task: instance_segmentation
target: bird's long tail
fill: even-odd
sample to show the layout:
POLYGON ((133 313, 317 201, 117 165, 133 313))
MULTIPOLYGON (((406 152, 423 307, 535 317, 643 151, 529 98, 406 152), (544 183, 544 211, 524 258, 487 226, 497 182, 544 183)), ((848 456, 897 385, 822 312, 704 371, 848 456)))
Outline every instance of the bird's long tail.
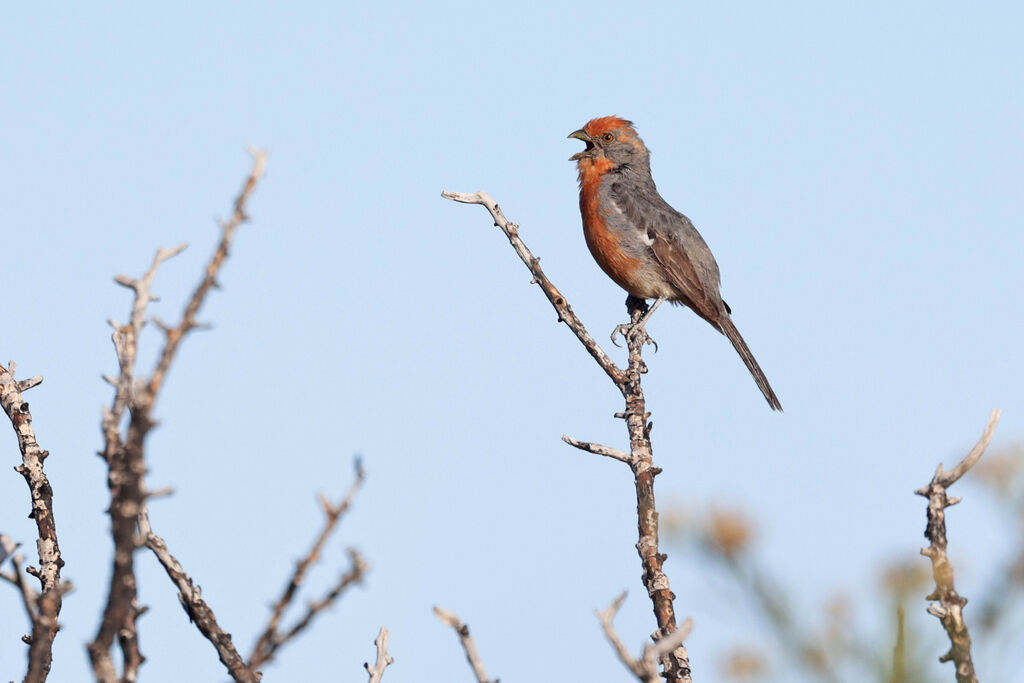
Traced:
POLYGON ((728 315, 722 315, 718 321, 718 326, 720 330, 730 341, 747 367, 772 409, 782 412, 782 406, 771 387, 765 375, 739 332, 732 322, 728 315))

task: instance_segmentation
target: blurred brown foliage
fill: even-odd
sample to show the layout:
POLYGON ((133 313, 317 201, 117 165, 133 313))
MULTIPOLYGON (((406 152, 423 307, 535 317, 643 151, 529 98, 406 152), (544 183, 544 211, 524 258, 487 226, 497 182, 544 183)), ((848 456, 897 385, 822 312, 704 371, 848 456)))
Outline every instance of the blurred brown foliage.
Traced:
MULTIPOLYGON (((767 627, 758 643, 735 642, 721 655, 716 678, 728 681, 812 680, 817 681, 877 681, 881 683, 924 683, 933 679, 934 661, 949 648, 942 631, 926 613, 926 596, 932 589, 929 561, 919 556, 920 539, 907 539, 908 552, 876 567, 871 585, 837 591, 815 615, 797 614, 798 606, 792 597, 801 593, 798 585, 771 574, 757 554, 758 532, 751 511, 717 505, 701 511, 676 507, 663 513, 663 527, 670 542, 685 544, 703 562, 715 565, 714 576, 725 579, 742 597, 743 609, 752 610, 767 627)), ((985 647, 985 643, 1014 643, 1021 624, 1011 616, 1022 612, 1018 598, 1024 588, 1024 444, 987 453, 972 472, 973 491, 965 489, 966 504, 987 497, 1002 518, 1015 527, 1012 534, 993 534, 992 542, 1009 546, 1008 560, 1000 567, 978 567, 951 533, 950 545, 962 564, 959 571, 980 572, 988 580, 980 594, 968 595, 970 604, 965 614, 979 650, 979 668, 993 680, 1018 669, 1008 656, 1013 647, 985 647), (1004 661, 986 661, 1000 656, 1004 661)), ((951 668, 947 680, 955 678, 951 668)))

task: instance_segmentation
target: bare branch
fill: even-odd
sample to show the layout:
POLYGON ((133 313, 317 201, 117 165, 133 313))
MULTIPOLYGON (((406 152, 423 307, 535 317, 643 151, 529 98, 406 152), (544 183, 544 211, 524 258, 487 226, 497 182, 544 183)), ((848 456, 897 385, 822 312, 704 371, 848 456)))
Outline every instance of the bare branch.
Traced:
POLYGON ((12 556, 20 544, 15 542, 8 534, 0 534, 0 565, 1 567, 7 558, 12 556))
POLYGON ((929 546, 921 550, 921 554, 930 559, 936 588, 926 599, 933 602, 928 608, 929 613, 939 618, 951 642, 951 649, 939 658, 941 662, 954 661, 958 683, 972 683, 977 681, 970 650, 971 639, 961 611, 968 601, 956 592, 954 585, 954 570, 947 554, 947 542, 945 520, 945 509, 961 500, 947 495, 947 488, 963 476, 981 457, 991 440, 1001 414, 1001 410, 993 410, 982 436, 975 446, 953 470, 944 472, 940 463, 930 483, 914 492, 929 499, 925 536, 930 542, 929 546))
POLYGON ((17 588, 22 598, 22 602, 28 617, 30 629, 32 628, 35 622, 37 611, 37 603, 39 594, 29 585, 22 568, 23 557, 19 554, 12 557, 13 572, 9 573, 5 572, 0 572, 0 578, 9 582, 17 588))
POLYGON ((43 379, 41 376, 35 376, 25 380, 18 380, 17 387, 20 392, 24 392, 42 383, 43 379))
POLYGON ((350 557, 351 567, 341 574, 336 582, 321 599, 309 603, 303 616, 283 635, 275 634, 269 653, 271 658, 280 646, 290 641, 307 628, 317 615, 335 603, 340 595, 351 585, 361 582, 370 567, 358 551, 350 547, 347 551, 350 557))
POLYGON ((622 451, 606 446, 589 442, 584 442, 563 434, 562 440, 572 446, 584 451, 616 459, 628 464, 632 464, 632 456, 622 451))
POLYGON ((343 574, 324 598, 309 605, 305 614, 284 636, 277 630, 283 613, 293 601, 310 567, 319 559, 323 546, 341 518, 348 510, 365 479, 365 472, 360 458, 354 460, 355 480, 340 503, 334 505, 324 497, 320 498, 325 514, 324 526, 308 552, 298 563, 283 592, 273 607, 271 616, 250 655, 248 665, 254 670, 273 658, 277 649, 304 629, 317 614, 330 605, 351 584, 360 582, 368 569, 366 562, 354 549, 348 550, 352 565, 349 571, 343 574))
POLYGON ((470 634, 469 628, 452 612, 436 606, 433 611, 440 620, 454 629, 459 637, 467 659, 473 671, 478 683, 497 683, 496 678, 493 682, 488 678, 481 659, 477 651, 475 643, 470 634))
POLYGON ((989 445, 1001 415, 1001 410, 996 409, 992 412, 981 437, 972 449, 953 470, 944 473, 940 462, 935 476, 940 482, 946 489, 958 480, 977 463, 989 445))
POLYGON ((222 237, 200 283, 195 290, 178 325, 173 328, 166 328, 166 342, 157 365, 147 385, 147 392, 154 397, 159 392, 167 372, 182 340, 188 331, 197 327, 196 316, 210 290, 216 286, 216 277, 228 254, 230 245, 239 226, 249 220, 246 210, 246 205, 258 182, 265 172, 267 156, 265 151, 249 148, 254 161, 252 169, 234 203, 234 213, 228 221, 221 223, 222 237))
MULTIPOLYGON (((644 571, 643 581, 651 600, 658 627, 655 640, 665 639, 676 630, 673 594, 662 566, 666 557, 658 549, 658 516, 654 495, 654 478, 660 471, 653 463, 650 435, 653 424, 648 421, 641 379, 647 368, 642 358, 643 346, 650 340, 640 323, 648 308, 645 301, 629 296, 626 303, 631 323, 615 329, 625 332, 629 354, 626 370, 619 369, 597 344, 556 287, 547 279, 535 258, 519 237, 517 224, 508 222, 495 201, 486 192, 468 194, 445 191, 441 197, 464 203, 483 205, 488 209, 497 226, 501 228, 559 315, 559 321, 566 323, 620 391, 626 403, 626 409, 621 415, 626 421, 630 444, 630 455, 598 445, 567 442, 579 448, 611 457, 628 463, 633 471, 637 499, 638 551, 644 571)), ((691 680, 688 654, 681 644, 662 659, 666 683, 687 683, 691 680)))
POLYGON ((627 593, 623 591, 606 610, 595 610, 607 639, 624 665, 643 683, 656 683, 660 680, 659 667, 660 660, 682 646, 692 631, 694 620, 687 618, 683 625, 655 643, 645 645, 643 653, 639 659, 634 658, 617 634, 613 624, 615 616, 626 598, 627 593))
POLYGON ((560 292, 546 276, 540 266, 540 259, 533 256, 518 235, 519 224, 509 222, 504 216, 498 204, 485 192, 463 193, 444 191, 441 196, 457 202, 482 205, 489 211, 495 223, 505 234, 515 250, 534 277, 534 282, 538 284, 556 311, 560 322, 564 322, 574 333, 590 354, 618 386, 623 382, 622 372, 589 333, 560 292))
POLYGON ((179 590, 179 600, 190 619, 207 639, 214 645, 220 659, 234 680, 240 683, 258 683, 262 677, 250 669, 234 647, 230 635, 221 629, 212 610, 202 598, 200 588, 194 584, 181 565, 168 549, 163 539, 153 532, 148 516, 148 511, 144 503, 138 517, 139 530, 146 545, 157 557, 169 577, 179 590))
MULTIPOLYGON (((32 511, 29 516, 35 520, 38 537, 36 542, 40 567, 29 572, 39 579, 41 586, 33 614, 28 668, 25 683, 36 683, 46 680, 52 664, 52 646, 59 627, 58 619, 62 603, 63 588, 59 574, 64 564, 59 547, 53 510, 53 492, 43 469, 43 462, 49 454, 39 446, 33 427, 29 404, 23 400, 21 392, 37 385, 43 380, 39 377, 18 381, 14 379, 15 364, 12 360, 7 368, 0 365, 0 406, 9 418, 16 434, 23 463, 15 468, 25 479, 30 491, 32 511)), ((21 581, 20 570, 16 573, 21 581)))
POLYGON ((694 625, 693 618, 687 617, 679 627, 668 636, 658 641, 653 645, 645 645, 645 657, 656 661, 665 655, 673 652, 684 644, 692 632, 694 625))
POLYGON ((134 569, 134 554, 139 545, 136 526, 139 511, 146 498, 144 475, 146 469, 143 457, 144 440, 153 423, 149 413, 153 403, 137 384, 135 379, 138 342, 145 321, 148 304, 158 299, 151 291, 159 265, 182 252, 186 245, 182 244, 170 249, 158 249, 149 268, 140 279, 119 275, 114 281, 134 291, 128 325, 112 323, 115 329, 112 337, 120 371, 118 377, 106 380, 116 389, 111 406, 104 409, 101 427, 104 435, 104 447, 100 455, 108 465, 108 486, 111 502, 107 512, 111 517, 111 532, 114 543, 114 556, 107 600, 97 634, 87 647, 95 676, 100 683, 115 683, 120 680, 135 681, 144 658, 138 644, 136 621, 142 610, 137 599, 137 587, 134 569), (115 638, 124 654, 123 676, 118 676, 111 653, 115 638), (121 425, 127 410, 132 412, 126 435, 121 434, 121 425))
POLYGON ((151 290, 158 266, 182 251, 186 245, 158 250, 148 271, 139 279, 120 275, 114 281, 133 290, 134 297, 127 325, 114 325, 113 339, 120 371, 118 377, 106 379, 116 388, 111 406, 104 409, 102 427, 105 444, 100 454, 108 464, 108 486, 111 498, 109 510, 114 547, 114 559, 107 599, 99 629, 88 649, 95 676, 100 683, 136 680, 144 658, 139 650, 136 621, 143 608, 138 604, 133 555, 140 545, 137 521, 149 493, 145 483, 144 442, 153 425, 152 410, 169 368, 184 336, 198 325, 195 318, 227 255, 229 245, 239 225, 246 220, 245 204, 265 169, 266 153, 253 150, 254 163, 241 191, 235 200, 233 217, 222 225, 221 240, 185 310, 181 322, 173 328, 164 325, 165 345, 149 380, 136 379, 136 368, 139 337, 146 320, 148 304, 156 299, 151 290), (124 673, 118 676, 111 652, 116 637, 124 656, 124 673), (121 428, 126 411, 131 413, 126 432, 122 435, 121 428))
POLYGON ((378 637, 374 640, 377 651, 377 657, 375 665, 371 667, 370 663, 364 663, 364 667, 367 671, 369 675, 369 679, 368 683, 380 683, 385 669, 394 662, 394 658, 388 654, 387 649, 389 641, 389 632, 385 627, 381 627, 378 637))
POLYGON ((646 683, 655 683, 658 679, 658 670, 646 671, 641 663, 635 659, 621 640, 614 629, 613 622, 618 611, 628 595, 624 590, 612 603, 606 610, 595 610, 596 615, 609 642, 622 662, 633 674, 646 683))

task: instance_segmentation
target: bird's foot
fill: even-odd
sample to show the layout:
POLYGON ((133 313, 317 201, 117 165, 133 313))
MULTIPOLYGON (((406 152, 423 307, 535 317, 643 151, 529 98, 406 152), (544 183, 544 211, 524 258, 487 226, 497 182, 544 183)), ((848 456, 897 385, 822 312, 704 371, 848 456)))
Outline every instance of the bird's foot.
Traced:
POLYGON ((641 320, 634 323, 627 323, 616 326, 611 335, 611 341, 616 346, 620 346, 616 338, 621 334, 627 345, 634 340, 638 340, 643 344, 650 344, 654 346, 656 353, 658 349, 656 341, 650 337, 645 328, 646 324, 646 320, 641 320))
POLYGON ((627 343, 636 339, 640 340, 642 344, 653 344, 657 353, 658 345, 647 333, 645 327, 647 322, 657 308, 665 299, 658 298, 650 308, 645 300, 630 294, 625 301, 632 322, 619 325, 612 331, 611 338, 614 345, 619 346, 617 338, 620 333, 627 343))

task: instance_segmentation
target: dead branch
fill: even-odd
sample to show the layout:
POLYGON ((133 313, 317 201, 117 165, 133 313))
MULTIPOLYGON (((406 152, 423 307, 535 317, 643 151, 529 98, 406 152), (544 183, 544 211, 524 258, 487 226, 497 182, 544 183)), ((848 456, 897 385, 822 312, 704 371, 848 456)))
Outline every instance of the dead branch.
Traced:
MULTIPOLYGON (((559 320, 567 325, 620 391, 625 401, 626 409, 621 415, 626 421, 630 443, 629 455, 615 449, 564 437, 567 442, 578 448, 626 462, 633 472, 637 499, 638 542, 636 546, 643 566, 643 582, 651 598, 658 626, 656 640, 664 640, 676 630, 673 593, 662 567, 666 557, 658 549, 658 513, 656 509, 653 486, 655 476, 662 470, 654 467, 650 437, 653 425, 648 420, 640 377, 648 370, 642 359, 643 345, 649 340, 645 334, 626 334, 629 353, 627 368, 621 370, 594 340, 561 293, 544 274, 537 259, 527 248, 519 236, 519 225, 507 220, 494 200, 486 192, 464 193, 444 191, 442 197, 463 203, 478 204, 485 207, 533 275, 533 282, 539 285, 558 314, 559 320)), ((688 655, 680 640, 679 646, 661 658, 667 683, 682 683, 691 681, 688 655)), ((631 322, 635 326, 647 309, 645 302, 631 296, 626 300, 631 322)))
POLYGON ((954 661, 958 683, 976 683, 976 676, 970 650, 971 638, 961 612, 968 601, 956 592, 954 585, 954 570, 947 554, 947 541, 945 521, 945 509, 961 501, 961 497, 949 497, 946 490, 976 464, 990 443, 1001 414, 1001 410, 993 410, 983 434, 975 446, 953 470, 945 472, 940 462, 930 483, 914 492, 918 495, 928 498, 926 537, 930 542, 929 546, 921 550, 921 554, 930 559, 936 588, 926 599, 933 602, 928 608, 928 612, 939 619, 951 642, 951 649, 939 658, 940 662, 954 661))
MULTIPOLYGON (((53 510, 53 492, 43 469, 43 463, 49 453, 41 448, 36 439, 28 404, 22 397, 22 393, 41 383, 43 378, 37 376, 26 380, 14 380, 15 364, 12 360, 6 368, 0 365, 0 405, 13 424, 22 456, 22 464, 15 468, 25 479, 30 491, 32 512, 28 516, 36 521, 39 567, 29 567, 27 571, 39 580, 41 587, 32 612, 32 634, 29 643, 28 666, 25 683, 44 682, 49 674, 52 662, 52 646, 59 627, 58 619, 62 604, 62 595, 66 590, 60 579, 60 572, 64 564, 59 547, 53 510)), ((22 581, 20 569, 16 569, 17 580, 22 581)), ((23 596, 28 597, 22 588, 23 596)))
MULTIPOLYGON (((22 598, 22 602, 28 618, 29 629, 33 631, 39 594, 29 585, 22 568, 24 557, 18 554, 10 558, 14 569, 12 572, 0 572, 0 578, 10 583, 17 588, 22 598)), ((25 636, 26 641, 30 640, 30 636, 25 636)))
POLYGON ((273 658, 277 650, 307 627, 316 615, 331 605, 349 585, 361 582, 369 566, 356 550, 349 549, 351 568, 342 574, 332 588, 323 598, 308 605, 305 613, 293 627, 283 634, 279 632, 278 627, 283 613, 293 601, 310 567, 319 559, 323 546, 341 518, 350 507, 365 479, 365 472, 360 459, 355 458, 355 479, 348 492, 338 504, 333 504, 325 497, 321 497, 321 505, 325 514, 324 526, 308 553, 298 562, 286 587, 274 606, 268 623, 249 656, 248 666, 254 671, 273 658))
POLYGON ((158 267, 165 261, 180 253, 187 245, 181 244, 173 249, 158 249, 149 270, 139 279, 119 275, 114 279, 117 283, 133 290, 134 294, 128 324, 120 325, 111 321, 114 331, 112 336, 120 371, 117 378, 107 380, 116 389, 111 406, 104 409, 101 426, 104 436, 104 448, 99 454, 109 467, 107 481, 111 501, 108 511, 114 545, 114 558, 107 600, 97 634, 87 647, 94 673, 99 683, 115 683, 120 680, 135 681, 144 658, 139 648, 136 627, 136 619, 143 611, 137 600, 137 587, 134 569, 134 554, 139 545, 136 529, 138 513, 145 498, 143 443, 152 423, 143 392, 135 380, 138 341, 145 323, 148 304, 157 298, 150 292, 158 267), (123 654, 123 676, 118 676, 111 653, 115 637, 123 654), (126 435, 122 436, 121 426, 126 410, 131 414, 126 435))
POLYGON ((452 612, 436 606, 433 611, 440 620, 454 629, 459 637, 468 662, 473 670, 478 683, 498 683, 497 679, 492 681, 488 678, 481 659, 477 651, 475 643, 470 634, 468 626, 459 619, 457 615, 452 612))
POLYGON ((643 683, 658 683, 660 679, 659 664, 662 657, 681 647, 692 631, 693 625, 692 619, 686 619, 681 627, 671 633, 668 637, 651 644, 646 644, 639 660, 633 657, 614 629, 613 620, 628 594, 624 592, 605 610, 595 610, 607 639, 624 665, 643 683))
POLYGON ((234 680, 240 683, 259 683, 261 676, 250 669, 233 645, 230 635, 221 629, 212 610, 202 598, 200 588, 196 586, 175 557, 170 553, 164 540, 153 532, 149 519, 147 506, 143 503, 138 519, 139 531, 145 546, 152 550, 179 591, 179 599, 186 613, 202 634, 214 645, 220 659, 234 680))
POLYGON ((160 324, 165 333, 165 343, 153 372, 147 381, 136 379, 136 364, 139 337, 145 323, 148 304, 157 298, 150 292, 157 269, 163 262, 181 252, 185 245, 158 251, 149 270, 139 279, 117 276, 115 282, 133 290, 134 296, 128 324, 114 324, 113 338, 120 371, 118 378, 106 378, 116 388, 111 406, 105 409, 102 422, 105 445, 100 454, 107 464, 111 503, 109 509, 114 547, 114 559, 110 585, 102 619, 94 640, 87 647, 95 676, 100 683, 135 680, 144 658, 139 649, 136 622, 143 609, 138 603, 133 555, 140 545, 137 526, 139 515, 149 495, 145 485, 144 441, 154 425, 152 409, 167 372, 185 334, 199 326, 196 317, 228 253, 230 244, 239 225, 247 220, 245 205, 266 168, 266 152, 250 149, 254 159, 252 168, 235 202, 232 219, 221 224, 221 239, 179 323, 173 327, 160 324), (117 675, 111 652, 116 637, 125 662, 122 676, 117 675), (130 414, 126 431, 121 434, 121 425, 126 411, 130 414))
POLYGON ((498 227, 504 232, 516 252, 534 276, 532 283, 538 284, 556 311, 559 322, 564 322, 573 332, 591 355, 608 375, 618 386, 622 381, 622 372, 592 337, 560 292, 546 276, 540 266, 540 259, 533 256, 518 235, 519 224, 509 222, 504 216, 499 206, 486 192, 464 193, 444 191, 441 197, 462 203, 477 204, 484 206, 490 213, 498 227))
POLYGON ((351 564, 348 570, 340 574, 336 582, 319 600, 311 601, 307 606, 305 613, 290 629, 281 636, 274 646, 274 651, 281 645, 290 641, 310 625, 313 619, 328 607, 332 606, 350 585, 361 583, 369 568, 368 564, 358 551, 352 547, 347 550, 351 564))
POLYGON ((581 441, 563 434, 562 440, 572 446, 584 451, 613 458, 627 464, 631 464, 633 460, 633 456, 620 450, 599 444, 581 441))
POLYGON ((228 221, 219 223, 222 230, 221 239, 205 271, 204 276, 190 298, 180 322, 173 328, 163 327, 166 337, 166 341, 155 369, 148 382, 147 393, 154 397, 159 391, 181 342, 187 333, 199 326, 196 316, 210 290, 216 286, 216 278, 224 261, 228 257, 229 249, 238 227, 249 219, 246 209, 247 202, 259 181, 265 173, 267 156, 266 152, 250 147, 249 151, 253 158, 253 166, 239 194, 234 201, 234 210, 232 216, 228 221))
POLYGON ((394 662, 394 658, 387 652, 387 648, 389 641, 389 632, 385 627, 381 627, 378 637, 374 640, 377 651, 376 663, 373 667, 368 663, 364 663, 364 667, 367 671, 369 675, 369 679, 368 683, 380 683, 385 669, 394 662))

